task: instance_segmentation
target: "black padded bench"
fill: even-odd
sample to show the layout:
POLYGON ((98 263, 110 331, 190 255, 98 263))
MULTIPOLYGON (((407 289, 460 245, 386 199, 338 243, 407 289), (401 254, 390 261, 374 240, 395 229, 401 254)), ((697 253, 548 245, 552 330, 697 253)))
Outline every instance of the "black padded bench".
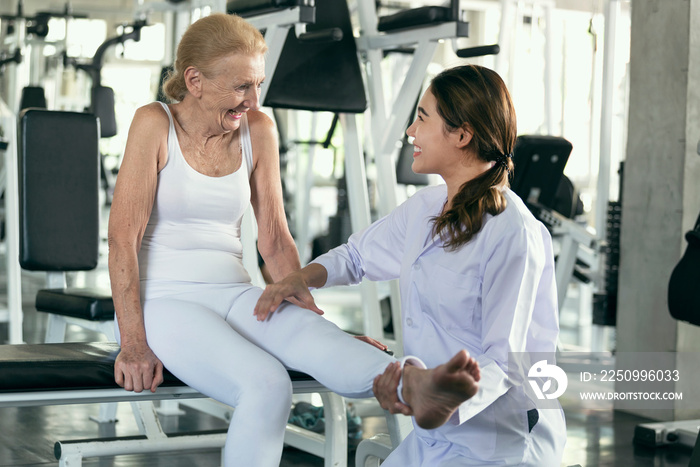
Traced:
MULTIPOLYGON (((19 345, 0 345, 0 407, 13 406, 40 406, 90 402, 93 394, 101 403, 112 398, 119 401, 134 399, 145 400, 159 400, 171 398, 207 397, 188 387, 169 372, 164 369, 164 382, 154 394, 147 391, 139 394, 127 391, 117 385, 114 380, 114 362, 119 352, 119 345, 114 342, 74 342, 19 345)), ((307 374, 289 370, 295 392, 304 390, 323 391, 327 390, 307 374)))
MULTIPOLYGON (((14 345, 0 345, 0 408, 130 401, 141 418, 139 423, 145 432, 143 436, 102 439, 59 441, 52 447, 60 466, 80 466, 84 457, 195 449, 222 448, 225 440, 225 430, 167 435, 163 431, 152 405, 145 401, 199 398, 207 397, 181 382, 166 370, 164 375, 165 381, 154 393, 147 391, 140 393, 126 391, 114 383, 113 368, 115 359, 119 352, 118 344, 111 342, 92 342, 88 343, 61 343, 14 345)), ((295 394, 320 393, 324 400, 327 421, 325 436, 312 433, 320 444, 315 453, 325 458, 327 465, 338 465, 337 460, 346 458, 347 427, 344 401, 306 374, 289 370, 295 394)), ((289 426, 287 438, 309 437, 301 428, 289 426)))

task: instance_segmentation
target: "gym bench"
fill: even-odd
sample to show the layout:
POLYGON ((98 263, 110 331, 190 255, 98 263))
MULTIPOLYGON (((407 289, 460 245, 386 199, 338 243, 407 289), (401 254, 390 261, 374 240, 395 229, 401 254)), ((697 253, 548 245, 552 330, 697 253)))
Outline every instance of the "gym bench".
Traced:
MULTIPOLYGON (((81 467, 83 458, 168 451, 223 448, 227 430, 187 433, 167 435, 163 430, 150 400, 175 400, 207 397, 185 385, 165 370, 163 383, 154 394, 147 390, 140 393, 126 391, 115 384, 113 373, 114 361, 119 352, 119 345, 113 342, 92 342, 88 343, 60 343, 13 345, 0 345, 0 408, 131 401, 142 436, 115 438, 57 441, 54 446, 54 453, 61 467, 81 467)), ((325 436, 288 424, 285 442, 324 458, 326 466, 347 466, 347 427, 345 405, 342 397, 331 392, 308 375, 290 370, 294 394, 320 393, 323 401, 326 421, 325 436)))

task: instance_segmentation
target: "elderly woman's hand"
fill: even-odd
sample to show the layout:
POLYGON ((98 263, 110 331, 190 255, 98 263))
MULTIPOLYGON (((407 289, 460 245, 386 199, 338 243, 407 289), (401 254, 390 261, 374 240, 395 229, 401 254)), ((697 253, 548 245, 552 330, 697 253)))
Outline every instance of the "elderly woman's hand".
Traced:
POLYGON ((114 369, 115 380, 118 385, 129 391, 133 391, 139 393, 146 389, 155 392, 157 387, 163 382, 163 365, 147 345, 143 345, 131 346, 123 345, 121 350, 116 359, 114 369))

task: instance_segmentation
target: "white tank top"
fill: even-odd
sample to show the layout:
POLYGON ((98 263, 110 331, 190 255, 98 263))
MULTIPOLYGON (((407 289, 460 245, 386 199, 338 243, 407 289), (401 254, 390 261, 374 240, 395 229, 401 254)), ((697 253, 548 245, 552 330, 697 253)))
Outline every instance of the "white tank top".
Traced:
POLYGON ((240 168, 235 173, 220 177, 211 177, 198 172, 188 164, 182 153, 176 133, 173 118, 167 105, 162 103, 170 119, 166 165, 158 175, 157 188, 152 212, 144 234, 138 257, 140 280, 168 280, 211 283, 250 282, 250 277, 243 266, 240 233, 241 219, 250 202, 250 187, 249 180, 252 167, 252 147, 246 113, 242 117, 239 131, 243 156, 240 168))

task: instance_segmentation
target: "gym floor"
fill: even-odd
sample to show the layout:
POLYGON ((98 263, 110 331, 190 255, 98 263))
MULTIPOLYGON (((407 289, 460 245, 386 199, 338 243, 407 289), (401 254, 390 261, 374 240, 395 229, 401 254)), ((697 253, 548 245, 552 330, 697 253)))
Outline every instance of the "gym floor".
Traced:
MULTIPOLYGON (((138 435, 138 431, 128 404, 120 404, 117 423, 98 424, 89 419, 98 413, 98 405, 84 405, 20 408, 0 408, 0 467, 40 467, 57 465, 53 452, 53 444, 59 440, 138 435)), ((579 464, 583 467, 644 466, 655 467, 688 466, 691 450, 681 446, 667 447, 654 450, 635 447, 632 442, 635 425, 651 420, 620 412, 615 412, 605 406, 595 409, 583 409, 563 401, 567 422, 568 439, 563 466, 579 464)), ((220 465, 220 453, 217 449, 176 453, 162 453, 146 455, 130 455, 84 459, 84 467, 212 467, 220 465)), ((46 316, 35 311, 34 304, 35 292, 44 285, 44 274, 23 272, 22 279, 24 318, 24 340, 29 343, 43 342, 46 316)), ((225 423, 218 418, 184 407, 184 415, 163 416, 161 422, 166 432, 170 433, 225 428, 225 423)), ((323 459, 291 448, 286 448, 281 466, 288 467, 294 466, 307 467, 323 466, 323 459)), ((363 421, 363 436, 368 437, 385 430, 386 425, 383 417, 365 417, 363 421)), ((103 336, 75 327, 69 327, 67 341, 105 340, 103 336)), ((0 343, 4 343, 7 337, 7 323, 0 323, 0 343)), ((4 283, 4 257, 0 257, 0 284, 4 283)), ((354 450, 348 454, 348 467, 354 467, 354 450)), ((342 328, 345 317, 337 314, 338 323, 342 328)), ((4 301, 4 287, 0 291, 0 303, 4 301)), ((105 274, 104 270, 96 272, 103 281, 105 274)), ((328 318, 334 319, 334 314, 327 311, 328 318)))

